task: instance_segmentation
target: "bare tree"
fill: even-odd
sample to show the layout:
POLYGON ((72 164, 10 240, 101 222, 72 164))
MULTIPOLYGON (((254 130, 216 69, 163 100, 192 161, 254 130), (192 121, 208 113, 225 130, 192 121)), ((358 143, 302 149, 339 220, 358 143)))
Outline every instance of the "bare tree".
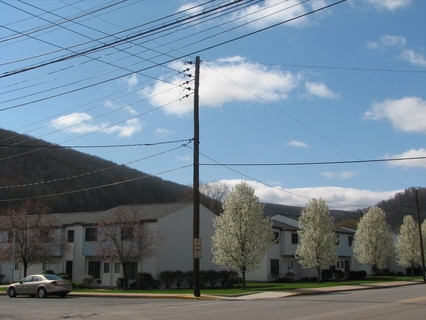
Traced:
POLYGON ((226 197, 230 191, 228 185, 222 182, 213 182, 211 183, 202 183, 200 186, 200 202, 207 208, 213 212, 218 215, 223 212, 223 203, 226 197))
POLYGON ((157 242, 159 238, 156 230, 149 230, 143 222, 141 213, 135 208, 117 207, 110 217, 104 219, 97 224, 98 230, 97 250, 96 255, 101 258, 107 260, 120 262, 122 266, 123 288, 127 289, 129 269, 131 262, 140 260, 154 255, 157 242))
POLYGON ((59 236, 52 233, 52 229, 58 226, 54 220, 47 215, 49 208, 43 204, 26 201, 22 206, 17 209, 10 209, 6 211, 6 215, 2 229, 8 231, 8 238, 1 244, 0 257, 1 259, 13 261, 11 260, 13 254, 15 261, 23 263, 24 273, 26 277, 29 266, 35 263, 44 262, 49 262, 51 258, 58 249, 59 241, 54 238, 59 236))

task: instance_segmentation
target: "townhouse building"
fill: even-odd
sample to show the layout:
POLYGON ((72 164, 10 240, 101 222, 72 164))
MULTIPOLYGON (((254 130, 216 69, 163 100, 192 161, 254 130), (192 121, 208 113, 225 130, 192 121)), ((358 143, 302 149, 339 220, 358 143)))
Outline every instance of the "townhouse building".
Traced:
MULTIPOLYGON (((137 273, 149 273, 156 279, 162 271, 191 271, 193 267, 193 204, 189 202, 121 206, 104 211, 49 214, 49 218, 55 220, 57 225, 51 231, 50 239, 55 242, 53 254, 48 263, 37 263, 30 266, 27 274, 41 273, 47 270, 51 270, 56 273, 65 273, 71 276, 73 282, 81 282, 86 275, 92 275, 95 279, 95 285, 108 287, 115 286, 116 280, 122 276, 121 264, 117 261, 105 261, 97 257, 96 252, 97 237, 98 233, 97 224, 102 220, 111 216, 115 210, 132 210, 138 213, 141 222, 147 230, 154 230, 159 236, 154 256, 130 263, 129 279, 136 279, 137 273)), ((210 240, 214 232, 212 222, 215 214, 204 207, 200 205, 200 225, 201 249, 200 270, 219 270, 220 268, 212 262, 213 258, 210 247, 210 240)), ((7 261, 0 261, 0 274, 4 275, 3 282, 17 281, 24 276, 22 263, 16 262, 12 264, 12 260, 7 261)), ((0 230, 0 239, 11 239, 10 230, 0 230)), ((0 220, 7 218, 0 216, 0 220)))
MULTIPOLYGON (((275 241, 266 254, 263 259, 260 269, 251 272, 246 275, 248 280, 265 281, 269 281, 285 277, 297 279, 309 278, 318 276, 315 269, 303 269, 295 257, 296 250, 299 240, 297 231, 299 228, 299 223, 297 219, 283 215, 278 214, 271 217, 272 218, 275 241)), ((355 230, 340 227, 335 229, 338 239, 337 249, 338 259, 335 266, 330 266, 330 270, 340 270, 344 272, 364 270, 368 272, 370 271, 369 267, 359 264, 353 256, 352 243, 355 230)))
MULTIPOLYGON (((32 264, 29 268, 28 274, 39 273, 50 270, 56 273, 65 273, 71 276, 73 282, 81 282, 86 275, 92 275, 95 279, 96 285, 108 287, 115 286, 117 279, 123 276, 120 261, 105 261, 96 256, 97 234, 97 226, 100 221, 109 217, 118 209, 136 211, 145 227, 158 233, 159 239, 156 245, 156 255, 131 262, 129 279, 136 279, 137 273, 148 273, 157 279, 162 271, 191 271, 193 267, 193 204, 189 202, 137 205, 125 205, 103 211, 48 214, 57 224, 52 228, 50 238, 55 248, 49 262, 32 264)), ((270 281, 291 275, 295 279, 316 277, 316 269, 303 269, 294 256, 299 241, 297 232, 299 226, 298 219, 279 214, 272 217, 275 240, 263 258, 259 269, 246 274, 247 281, 270 281)), ((352 247, 355 230, 340 227, 335 229, 338 239, 337 249, 338 261, 330 269, 346 272, 364 270, 371 275, 371 267, 359 264, 354 257, 352 247)), ((223 270, 220 266, 214 264, 211 249, 211 239, 214 233, 213 220, 216 215, 204 206, 200 206, 200 225, 201 249, 200 270, 223 270)), ((0 275, 3 275, 3 282, 19 281, 24 275, 22 263, 7 259, 0 262, 0 275)), ((0 217, 0 243, 12 239, 11 230, 1 230, 2 220, 8 217, 0 217)), ((403 270, 392 264, 392 269, 403 270)))

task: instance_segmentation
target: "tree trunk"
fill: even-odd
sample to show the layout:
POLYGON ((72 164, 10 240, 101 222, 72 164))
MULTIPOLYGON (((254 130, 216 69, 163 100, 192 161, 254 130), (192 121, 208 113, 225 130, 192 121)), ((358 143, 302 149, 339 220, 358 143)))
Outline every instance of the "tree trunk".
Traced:
POLYGON ((242 287, 244 291, 246 288, 246 283, 245 274, 245 270, 243 270, 241 271, 242 277, 242 287))
POLYGON ((321 282, 320 276, 321 274, 321 269, 319 266, 317 269, 317 283, 320 284, 321 282))
MULTIPOLYGON (((24 273, 24 277, 28 276, 27 275, 28 267, 28 263, 24 262, 23 262, 24 273)), ((15 268, 15 266, 12 267, 15 268)))
POLYGON ((127 290, 128 288, 128 274, 127 270, 128 262, 124 262, 122 263, 123 273, 123 290, 127 290))

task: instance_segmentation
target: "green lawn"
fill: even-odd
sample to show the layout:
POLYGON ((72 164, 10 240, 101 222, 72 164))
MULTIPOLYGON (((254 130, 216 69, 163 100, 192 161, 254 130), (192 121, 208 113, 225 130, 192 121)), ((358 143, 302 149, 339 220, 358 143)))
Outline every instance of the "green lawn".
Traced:
MULTIPOLYGON (((358 281, 329 281, 318 284, 315 282, 296 282, 296 281, 287 283, 267 282, 247 282, 245 291, 241 286, 235 286, 231 288, 202 288, 200 293, 207 295, 237 295, 260 291, 285 291, 301 289, 348 285, 357 285, 378 282, 401 281, 409 281, 422 280, 421 276, 413 278, 401 276, 403 277, 378 277, 375 279, 372 277, 368 277, 364 280, 358 281)), ((140 293, 163 294, 192 294, 194 289, 164 289, 142 290, 129 290, 127 291, 115 289, 81 289, 75 288, 72 292, 89 292, 98 291, 108 293, 140 293)), ((5 291, 5 288, 0 288, 0 291, 5 291)))

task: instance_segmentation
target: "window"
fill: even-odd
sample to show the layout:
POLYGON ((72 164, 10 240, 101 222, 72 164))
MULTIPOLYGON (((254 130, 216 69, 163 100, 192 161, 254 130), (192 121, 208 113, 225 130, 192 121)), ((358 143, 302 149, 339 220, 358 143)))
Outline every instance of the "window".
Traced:
POLYGON ((104 273, 110 273, 110 263, 106 262, 104 264, 104 273))
POLYGON ((128 241, 133 240, 134 235, 133 232, 133 226, 126 226, 121 228, 121 241, 128 241))
POLYGON ((348 238, 348 245, 351 246, 352 246, 353 241, 354 237, 351 235, 349 235, 348 238))
POLYGON ((74 241, 74 230, 68 230, 67 233, 67 242, 69 243, 73 243, 74 241))
POLYGON ((115 263, 114 266, 114 273, 121 273, 121 264, 119 263, 115 263))
POLYGON ((96 279, 99 279, 100 277, 100 262, 98 261, 89 261, 88 270, 88 274, 92 276, 96 279))
POLYGON ((96 228, 89 227, 85 229, 85 241, 97 241, 97 228, 96 228))
POLYGON ((129 279, 136 279, 137 277, 137 267, 138 265, 136 261, 131 261, 133 262, 130 262, 127 272, 129 274, 127 274, 129 279))
POLYGON ((298 234, 296 233, 292 233, 291 236, 291 243, 294 244, 298 244, 298 234))
POLYGON ((273 239, 274 243, 279 243, 279 232, 273 232, 273 239))
POLYGON ((70 280, 72 279, 73 267, 73 261, 71 260, 67 260, 69 261, 66 261, 65 273, 68 275, 70 280))
POLYGON ((271 259, 270 262, 270 271, 272 275, 279 275, 279 260, 277 259, 271 259))

